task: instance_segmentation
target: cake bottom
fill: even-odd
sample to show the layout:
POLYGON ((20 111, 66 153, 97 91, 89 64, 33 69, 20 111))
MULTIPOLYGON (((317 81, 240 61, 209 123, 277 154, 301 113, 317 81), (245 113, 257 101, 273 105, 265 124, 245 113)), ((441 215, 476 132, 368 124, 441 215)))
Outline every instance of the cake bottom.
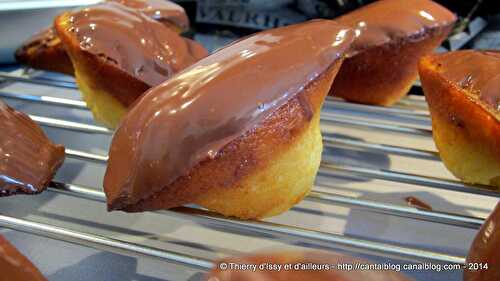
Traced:
POLYGON ((322 137, 320 131, 319 113, 316 113, 308 126, 298 138, 292 143, 287 145, 286 150, 278 154, 264 166, 230 188, 214 188, 195 199, 195 203, 226 216, 234 216, 245 219, 252 218, 260 218, 274 216, 284 212, 302 200, 310 191, 313 185, 315 177, 320 165, 322 149, 322 137))
POLYGON ((489 185, 500 188, 500 122, 479 103, 470 93, 447 80, 441 74, 439 61, 430 56, 421 60, 419 67, 419 71, 425 95, 429 106, 432 122, 433 137, 441 158, 448 170, 458 178, 467 183, 489 185))
POLYGON ((491 185, 500 188, 500 162, 497 155, 493 153, 479 141, 466 133, 460 123, 456 124, 450 121, 448 117, 437 114, 433 114, 432 118, 433 126, 433 137, 443 162, 450 172, 463 181, 467 183, 476 184, 491 185))

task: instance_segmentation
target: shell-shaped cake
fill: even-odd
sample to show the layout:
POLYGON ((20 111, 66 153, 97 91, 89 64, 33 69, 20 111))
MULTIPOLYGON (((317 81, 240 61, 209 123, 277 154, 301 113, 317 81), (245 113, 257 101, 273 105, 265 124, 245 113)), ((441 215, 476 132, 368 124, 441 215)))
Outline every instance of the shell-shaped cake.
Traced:
POLYGON ((280 214, 301 200, 310 190, 320 163, 322 142, 319 125, 319 117, 321 106, 354 36, 352 31, 332 21, 320 20, 261 32, 233 43, 200 61, 144 94, 124 117, 113 138, 104 184, 109 209, 133 212, 173 208, 189 203, 196 203, 224 215, 245 218, 259 218, 280 214))
POLYGON ((0 196, 7 196, 17 194, 34 194, 42 192, 47 186, 58 169, 63 162, 65 154, 63 145, 54 145, 47 137, 39 126, 25 114, 17 111, 0 101, 0 196))
MULTIPOLYGON (((29 66, 33 68, 63 73, 69 75, 74 75, 74 71, 72 63, 65 50, 64 46, 58 36, 53 27, 48 27, 29 38, 21 47, 16 50, 15 55, 17 62, 29 66)), ((116 2, 136 10, 162 23, 177 32, 181 32, 186 31, 189 27, 189 20, 183 8, 177 4, 166 0, 107 0, 107 2, 116 2)))
POLYGON ((500 51, 479 51, 465 50, 429 56, 422 59, 419 69, 420 76, 432 119, 433 137, 442 160, 446 167, 457 177, 467 183, 490 185, 500 188, 500 121, 499 117, 500 99, 500 51))
POLYGON ((406 95, 417 77, 417 68, 419 59, 424 55, 429 54, 444 41, 452 29, 456 19, 455 15, 445 8, 430 0, 380 0, 335 19, 339 23, 353 28, 357 34, 350 55, 345 61, 336 78, 330 94, 352 102, 386 106, 390 106, 406 95))
POLYGON ((111 128, 115 127, 129 106, 148 89, 157 85, 166 80, 176 73, 206 56, 207 52, 201 45, 189 39, 182 37, 163 24, 147 16, 139 11, 114 2, 108 2, 102 4, 71 12, 65 13, 57 17, 55 21, 55 28, 74 66, 76 80, 88 107, 92 110, 96 120, 111 128))

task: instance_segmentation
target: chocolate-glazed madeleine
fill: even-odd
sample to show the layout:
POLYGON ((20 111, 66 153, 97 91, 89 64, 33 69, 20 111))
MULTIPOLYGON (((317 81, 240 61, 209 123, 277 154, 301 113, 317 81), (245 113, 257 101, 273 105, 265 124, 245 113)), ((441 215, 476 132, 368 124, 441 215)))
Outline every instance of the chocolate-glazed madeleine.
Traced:
POLYGON ((69 75, 73 75, 74 71, 72 64, 62 44, 53 27, 50 27, 36 34, 26 41, 20 48, 16 50, 15 55, 16 61, 24 65, 27 65, 33 68, 63 73, 69 75))
POLYGON ((500 280, 500 252, 498 248, 500 244, 500 204, 497 205, 493 212, 484 223, 476 236, 472 244, 466 260, 466 268, 464 271, 464 281, 485 281, 500 280))
POLYGON ((23 255, 12 245, 2 236, 0 234, 0 281, 47 281, 44 277, 36 267, 23 255))
POLYGON ((109 210, 139 211, 171 208, 194 202, 225 215, 246 218, 256 218, 279 214, 298 202, 309 192, 319 165, 322 147, 319 125, 319 110, 342 61, 343 54, 353 40, 353 32, 331 21, 322 20, 261 32, 230 45, 202 60, 145 94, 125 116, 113 138, 104 184, 109 210))
POLYGON ((0 102, 0 196, 8 196, 18 193, 31 194, 38 193, 44 190, 63 161, 64 159, 64 147, 60 145, 54 145, 46 136, 39 126, 32 121, 28 116, 11 108, 1 101, 0 102))
MULTIPOLYGON (((74 75, 74 70, 71 61, 66 52, 63 45, 52 26, 41 31, 30 38, 15 53, 16 60, 20 63, 34 68, 62 73, 70 75, 74 75)), ((189 27, 189 20, 183 8, 175 3, 164 0, 109 0, 106 2, 116 2, 138 11, 153 19, 157 20, 173 30, 177 32, 186 31, 189 27)))
POLYGON ((352 265, 356 264, 365 265, 371 265, 369 261, 341 254, 318 251, 284 251, 282 252, 274 252, 262 253, 238 257, 232 257, 224 259, 216 263, 216 265, 205 280, 210 281, 214 280, 221 281, 280 281, 284 280, 289 281, 411 281, 402 274, 394 271, 372 270, 349 270, 338 268, 338 265, 352 265), (246 270, 230 269, 231 265, 256 265, 255 270, 246 270), (222 262, 229 266, 226 270, 221 270, 219 266, 222 262), (270 268, 267 266, 281 266, 281 268, 270 268), (288 269, 284 269, 287 264, 292 266, 288 269))
POLYGON ((349 26, 355 29, 356 37, 351 53, 344 63, 335 80, 330 94, 353 102, 387 106, 392 105, 407 93, 417 76, 417 66, 419 58, 430 53, 441 44, 452 29, 456 17, 449 11, 443 7, 429 0, 380 0, 335 19, 341 24, 349 26))
POLYGON ((200 45, 195 42, 180 36, 169 28, 137 11, 116 3, 109 2, 103 4, 64 14, 58 17, 55 22, 55 28, 65 47, 75 67, 75 77, 85 100, 97 120, 109 127, 115 127, 123 114, 132 103, 149 88, 157 85, 166 80, 174 74, 197 61, 207 55, 207 51, 200 45))
POLYGON ((425 57, 420 61, 419 72, 426 98, 428 102, 432 120, 433 137, 442 159, 447 168, 457 177, 465 182, 492 185, 500 188, 500 121, 499 117, 500 93, 500 51, 478 51, 466 50, 425 57))

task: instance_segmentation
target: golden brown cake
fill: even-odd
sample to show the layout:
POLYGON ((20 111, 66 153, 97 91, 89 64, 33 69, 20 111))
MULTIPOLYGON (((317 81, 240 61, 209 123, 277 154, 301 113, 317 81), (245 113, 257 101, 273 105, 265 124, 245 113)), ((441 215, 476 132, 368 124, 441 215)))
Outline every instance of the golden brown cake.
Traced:
POLYGON ((71 59, 75 70, 75 76, 84 99, 94 115, 95 119, 108 127, 113 128, 117 125, 121 117, 130 105, 148 89, 157 85, 166 80, 179 71, 187 67, 207 55, 207 51, 198 43, 180 36, 169 28, 137 11, 117 3, 109 2, 70 13, 65 13, 57 17, 55 23, 55 28, 71 59))
POLYGON ((44 277, 36 267, 23 255, 12 245, 2 236, 0 234, 0 281, 47 281, 44 277))
POLYGON ((53 144, 47 137, 39 126, 26 115, 11 108, 0 100, 0 197, 12 195, 19 193, 26 194, 33 194, 42 192, 46 187, 64 160, 64 146, 53 144))
POLYGON ((476 236, 471 246, 466 262, 466 267, 464 271, 464 281, 485 281, 500 280, 500 252, 498 251, 500 244, 500 232, 499 228, 500 220, 500 204, 497 205, 493 212, 484 223, 476 236))
POLYGON ((311 189, 321 159, 322 141, 319 125, 319 114, 321 106, 353 37, 353 32, 331 21, 322 20, 261 32, 232 44, 205 58, 144 95, 124 117, 113 138, 104 184, 109 209, 133 212, 173 208, 189 203, 195 203, 224 215, 250 219, 280 214, 299 202, 311 189))
POLYGON ((430 54, 435 48, 439 46, 451 31, 456 18, 449 10, 429 0, 380 0, 335 19, 339 23, 354 28, 357 36, 350 53, 339 72, 332 87, 330 95, 337 96, 352 102, 385 106, 390 106, 405 96, 417 77, 417 67, 418 61, 423 55, 430 54))
POLYGON ((348 270, 347 266, 353 267, 357 264, 363 267, 367 267, 373 264, 369 261, 340 254, 317 251, 284 251, 282 252, 270 252, 244 256, 240 257, 234 257, 223 259, 217 262, 214 268, 209 274, 205 280, 208 281, 322 281, 411 281, 403 275, 394 271, 381 270, 355 269, 348 270), (243 266, 248 266, 248 269, 243 270, 243 266))
POLYGON ((442 160, 448 169, 457 177, 467 183, 491 185, 500 188, 500 123, 499 119, 500 85, 500 51, 476 51, 466 50, 425 57, 420 62, 419 71, 425 95, 428 102, 432 119, 433 137, 442 160))
MULTIPOLYGON (((65 50, 53 27, 49 27, 36 34, 26 41, 15 53, 16 60, 23 65, 27 65, 33 68, 63 73, 69 75, 74 75, 74 71, 72 63, 65 50)), ((116 2, 136 10, 162 23, 166 26, 177 32, 182 32, 189 29, 189 20, 183 8, 175 3, 165 0, 107 0, 107 2, 116 2)))

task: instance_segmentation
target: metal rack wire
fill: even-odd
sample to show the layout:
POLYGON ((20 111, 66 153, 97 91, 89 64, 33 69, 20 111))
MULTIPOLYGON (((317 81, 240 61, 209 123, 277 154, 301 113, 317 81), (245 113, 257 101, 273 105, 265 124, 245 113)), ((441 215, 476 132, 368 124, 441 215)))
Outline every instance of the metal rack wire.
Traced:
MULTIPOLYGON (((392 145, 335 137, 328 129, 328 124, 339 124, 362 130, 373 129, 427 138, 431 136, 429 116, 424 98, 413 96, 407 98, 392 108, 385 108, 347 103, 331 98, 327 99, 321 118, 325 148, 345 147, 435 161, 439 161, 438 153, 431 149, 392 145), (367 122, 361 118, 341 114, 340 111, 355 111, 368 114, 389 115, 393 117, 416 120, 420 123, 367 122)), ((254 233, 297 238, 320 245, 325 244, 333 244, 340 248, 379 255, 387 255, 415 261, 431 261, 461 264, 465 263, 464 257, 422 249, 319 231, 317 230, 264 221, 245 221, 229 218, 195 207, 185 207, 176 209, 157 212, 163 215, 187 218, 194 221, 207 222, 229 229, 250 231, 254 233)), ((128 242, 123 240, 78 231, 0 214, 0 226, 99 249, 134 256, 147 256, 204 270, 209 269, 213 262, 204 258, 128 242)), ((333 194, 314 189, 304 200, 333 205, 342 205, 365 208, 379 213, 474 229, 478 229, 484 221, 483 218, 417 208, 333 194)), ((337 164, 326 159, 321 163, 320 174, 327 177, 333 174, 385 180, 391 182, 408 183, 433 188, 473 194, 500 197, 499 193, 494 192, 486 186, 470 186, 454 180, 386 169, 376 169, 337 164)), ((4 86, 18 82, 57 87, 76 89, 76 85, 72 82, 55 79, 40 78, 32 73, 15 74, 20 71, 0 73, 0 97, 22 101, 60 107, 87 110, 84 102, 65 98, 1 91, 4 86)), ((41 125, 75 132, 110 135, 112 131, 104 127, 43 116, 29 115, 32 119, 41 125)), ((74 184, 53 181, 49 187, 48 192, 67 195, 86 200, 105 202, 104 193, 96 189, 74 184)), ((73 149, 68 146, 66 153, 68 157, 84 161, 103 163, 107 162, 107 156, 73 149)))

